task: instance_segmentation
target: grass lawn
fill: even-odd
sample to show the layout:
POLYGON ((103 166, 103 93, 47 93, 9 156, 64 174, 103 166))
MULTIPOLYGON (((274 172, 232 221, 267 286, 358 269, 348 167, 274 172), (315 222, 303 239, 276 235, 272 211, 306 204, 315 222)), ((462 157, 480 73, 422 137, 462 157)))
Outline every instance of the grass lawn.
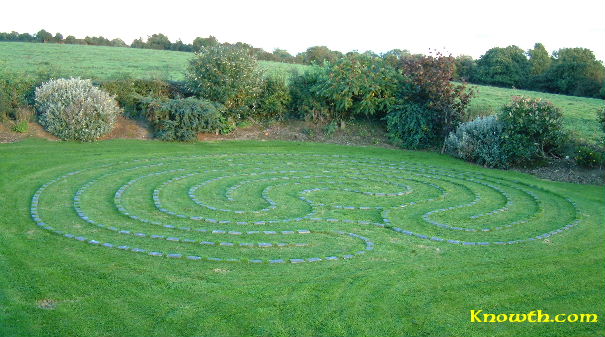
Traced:
POLYGON ((604 187, 548 182, 520 173, 486 169, 433 153, 308 143, 244 141, 187 144, 152 141, 115 140, 86 144, 28 139, 18 143, 0 145, 0 336, 470 336, 600 336, 604 334, 605 282, 605 193, 604 187), (491 313, 525 313, 539 309, 550 314, 598 313, 599 323, 470 323, 470 309, 491 313))

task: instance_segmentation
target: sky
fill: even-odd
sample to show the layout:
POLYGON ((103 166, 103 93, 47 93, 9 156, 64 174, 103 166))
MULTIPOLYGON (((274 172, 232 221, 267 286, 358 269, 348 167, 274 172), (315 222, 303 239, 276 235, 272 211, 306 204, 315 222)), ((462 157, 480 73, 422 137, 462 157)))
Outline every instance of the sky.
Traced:
POLYGON ((206 1, 162 0, 134 1, 122 0, 72 1, 62 0, 40 1, 15 0, 3 3, 0 13, 0 32, 13 31, 35 33, 41 29, 79 37, 102 35, 110 39, 121 38, 128 43, 139 37, 145 38, 154 33, 163 33, 173 41, 179 39, 190 44, 195 37, 212 35, 222 42, 245 42, 268 51, 280 48, 295 54, 311 46, 322 45, 344 52, 353 50, 383 52, 396 48, 426 54, 433 50, 455 55, 469 55, 477 58, 490 48, 516 45, 526 50, 532 48, 535 42, 542 42, 550 53, 560 48, 582 47, 591 49, 600 60, 605 60, 605 0, 546 1, 518 0, 498 1, 452 0, 396 1, 382 0, 360 1, 355 0, 253 1, 230 0, 206 1))

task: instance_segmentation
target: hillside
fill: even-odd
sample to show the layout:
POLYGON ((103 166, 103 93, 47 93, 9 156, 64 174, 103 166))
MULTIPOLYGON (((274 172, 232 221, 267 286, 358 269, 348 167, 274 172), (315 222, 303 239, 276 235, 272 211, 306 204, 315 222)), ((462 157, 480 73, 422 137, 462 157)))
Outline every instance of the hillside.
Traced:
MULTIPOLYGON (((191 53, 170 51, 93 46, 7 42, 0 42, 0 72, 3 67, 12 71, 27 73, 36 72, 47 72, 57 76, 77 76, 98 79, 108 79, 126 76, 140 78, 158 78, 172 80, 181 80, 191 53)), ((521 95, 544 98, 551 101, 563 111, 566 128, 573 134, 576 139, 593 143, 599 139, 601 133, 594 113, 603 106, 604 101, 596 99, 486 86, 471 85, 478 89, 478 93, 471 103, 470 110, 471 115, 485 115, 492 114, 509 101, 512 96, 521 95)), ((288 76, 291 70, 304 70, 307 66, 296 64, 288 64, 276 62, 260 61, 260 65, 268 75, 288 76)))

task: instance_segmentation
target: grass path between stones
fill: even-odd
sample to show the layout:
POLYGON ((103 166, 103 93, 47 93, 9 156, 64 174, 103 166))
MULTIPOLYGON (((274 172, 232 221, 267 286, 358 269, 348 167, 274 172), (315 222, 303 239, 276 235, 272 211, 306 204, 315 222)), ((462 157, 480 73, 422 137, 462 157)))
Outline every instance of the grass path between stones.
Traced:
POLYGON ((151 141, 117 140, 86 144, 29 139, 19 143, 0 145, 0 260, 0 336, 234 336, 370 336, 449 335, 482 336, 576 336, 603 335, 604 323, 470 323, 470 309, 499 313, 524 313, 539 309, 549 313, 596 313, 604 317, 605 261, 605 191, 603 187, 550 182, 519 173, 486 169, 433 153, 293 142, 235 142, 180 144, 151 141))

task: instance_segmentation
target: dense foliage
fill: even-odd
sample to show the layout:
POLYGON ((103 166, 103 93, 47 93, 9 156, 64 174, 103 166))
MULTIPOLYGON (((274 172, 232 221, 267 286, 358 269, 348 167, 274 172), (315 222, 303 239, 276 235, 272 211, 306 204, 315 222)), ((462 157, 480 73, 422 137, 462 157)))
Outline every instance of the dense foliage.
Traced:
POLYGON ((255 116, 263 120, 281 120, 287 117, 287 113, 291 102, 290 92, 286 80, 282 78, 267 77, 263 80, 262 87, 257 100, 255 116))
POLYGON ((382 118, 397 101, 396 97, 402 77, 395 69, 384 62, 381 58, 352 53, 333 63, 328 63, 326 67, 327 75, 322 82, 318 83, 315 89, 318 95, 330 104, 333 111, 333 118, 343 122, 356 117, 373 117, 382 118))
POLYGON ((152 124, 156 137, 163 140, 175 141, 188 141, 195 140, 199 132, 228 132, 229 130, 223 116, 224 111, 224 107, 220 104, 201 99, 191 98, 180 99, 156 99, 148 98, 144 100, 145 108, 145 113, 148 119, 152 124))
POLYGON ((491 85, 509 87, 523 88, 527 86, 527 80, 531 68, 530 63, 523 50, 516 46, 509 46, 505 48, 493 48, 487 51, 477 62, 476 70, 472 78, 480 83, 491 85))
POLYGON ((326 68, 315 66, 301 74, 296 75, 291 78, 289 83, 291 99, 291 103, 290 110, 294 118, 298 118, 317 121, 329 119, 331 116, 330 107, 327 101, 319 96, 317 92, 318 86, 326 81, 327 73, 326 68))
POLYGON ((392 139, 398 139, 397 143, 413 148, 434 146, 443 141, 448 134, 464 119, 466 109, 474 93, 467 88, 465 84, 456 84, 451 82, 455 69, 455 59, 438 54, 434 56, 421 56, 407 57, 400 60, 398 66, 405 79, 401 87, 400 102, 387 118, 387 129, 392 139), (397 127, 397 123, 408 123, 411 119, 415 123, 423 126, 419 129, 413 128, 403 125, 397 127), (412 103, 412 107, 404 107, 412 103), (406 129, 409 133, 405 134, 406 129))
POLYGON ((121 111, 116 102, 108 93, 94 86, 90 80, 84 80, 77 78, 61 79, 48 81, 35 90, 35 103, 36 109, 39 113, 39 121, 42 126, 51 133, 64 140, 92 141, 111 131, 121 111))
POLYGON ((503 123, 504 131, 503 135, 504 141, 504 148, 508 155, 512 164, 525 166, 534 164, 550 156, 558 154, 565 139, 565 135, 562 129, 562 115, 559 109, 549 102, 539 99, 520 97, 514 97, 511 103, 503 107, 497 118, 503 123))
POLYGON ((262 77, 256 60, 243 49, 219 45, 214 47, 204 48, 190 60, 186 77, 191 91, 201 98, 220 103, 224 105, 229 118, 236 120, 245 119, 253 114, 256 100, 260 93, 262 82, 262 77))
POLYGON ((19 74, 15 74, 0 72, 0 122, 11 119, 16 121, 17 113, 21 108, 23 108, 33 103, 33 99, 35 87, 42 81, 39 78, 31 76, 24 76, 19 74))
POLYGON ((164 81, 158 80, 130 79, 121 79, 119 80, 105 81, 101 83, 101 88, 113 95, 124 110, 125 116, 133 118, 139 118, 144 110, 143 100, 146 98, 174 98, 179 95, 179 90, 173 85, 164 81))
POLYGON ((508 157, 503 147, 503 126, 501 122, 497 120, 496 116, 490 116, 486 117, 479 117, 473 121, 461 124, 455 131, 451 133, 446 140, 446 151, 456 157, 488 167, 501 168, 507 168, 509 165, 508 157))

